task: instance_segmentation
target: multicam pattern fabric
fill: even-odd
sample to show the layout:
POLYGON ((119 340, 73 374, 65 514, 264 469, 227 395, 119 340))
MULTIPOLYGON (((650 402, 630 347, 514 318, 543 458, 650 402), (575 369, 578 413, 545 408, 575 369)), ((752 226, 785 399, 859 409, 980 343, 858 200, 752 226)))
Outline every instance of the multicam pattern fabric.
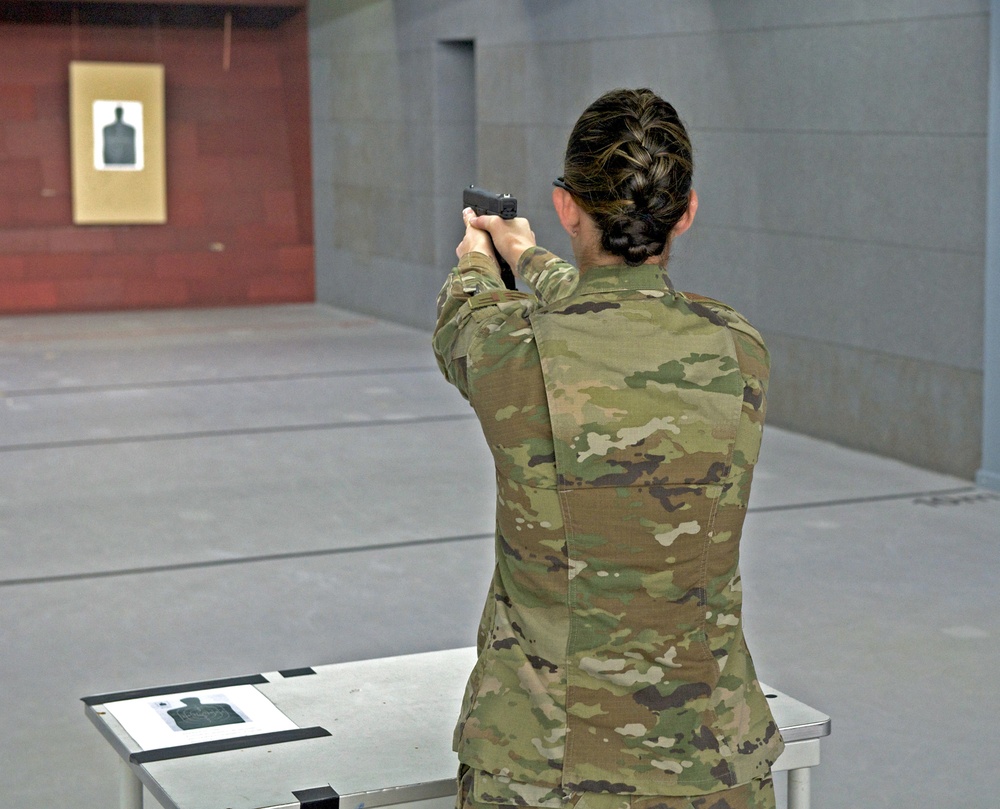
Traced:
POLYGON ((696 796, 656 796, 602 792, 568 792, 514 782, 506 777, 492 775, 462 767, 459 772, 456 809, 505 809, 509 807, 536 806, 548 809, 777 809, 773 782, 770 774, 738 786, 696 796))
POLYGON ((493 259, 475 253, 464 256, 440 293, 434 347, 442 371, 474 407, 495 461, 497 486, 496 569, 478 635, 479 658, 469 681, 454 743, 461 763, 524 786, 534 795, 527 805, 558 805, 574 792, 672 796, 711 793, 764 777, 783 745, 760 688, 742 632, 739 542, 764 419, 769 358, 759 333, 733 310, 717 302, 675 290, 662 267, 594 267, 582 273, 542 248, 532 248, 519 260, 518 273, 535 294, 504 290, 493 259))

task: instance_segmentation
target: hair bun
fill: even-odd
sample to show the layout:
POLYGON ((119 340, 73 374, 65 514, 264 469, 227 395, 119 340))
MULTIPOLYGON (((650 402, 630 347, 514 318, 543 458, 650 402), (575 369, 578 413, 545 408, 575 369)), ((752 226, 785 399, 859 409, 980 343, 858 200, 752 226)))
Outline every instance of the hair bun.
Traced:
POLYGON ((602 248, 611 254, 621 256, 629 266, 636 266, 643 263, 651 257, 659 255, 665 246, 667 233, 662 226, 653 221, 651 217, 633 211, 620 214, 605 221, 602 233, 602 248))

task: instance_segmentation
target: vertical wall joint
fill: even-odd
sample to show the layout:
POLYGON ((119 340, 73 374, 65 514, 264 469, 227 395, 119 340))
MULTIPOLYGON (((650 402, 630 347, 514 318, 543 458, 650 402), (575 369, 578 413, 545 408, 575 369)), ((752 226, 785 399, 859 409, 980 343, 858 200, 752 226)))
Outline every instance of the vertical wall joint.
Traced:
POLYGON ((983 431, 981 467, 976 478, 978 485, 1000 491, 1000 0, 990 0, 990 39, 989 96, 987 134, 988 169, 984 321, 983 392, 983 431))

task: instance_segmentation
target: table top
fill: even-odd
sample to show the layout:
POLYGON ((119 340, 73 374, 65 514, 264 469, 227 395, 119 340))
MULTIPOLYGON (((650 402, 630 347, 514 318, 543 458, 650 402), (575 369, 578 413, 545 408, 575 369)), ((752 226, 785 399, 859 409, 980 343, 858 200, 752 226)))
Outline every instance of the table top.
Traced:
MULTIPOLYGON (((270 672, 257 676, 85 697, 86 714, 124 760, 132 760, 132 768, 159 802, 169 809, 298 809, 300 802, 292 793, 329 786, 339 795, 341 809, 361 809, 454 795, 457 760, 451 749, 451 739, 468 675, 475 661, 475 649, 467 648, 328 665, 287 672, 270 672), (144 751, 105 706, 120 700, 232 685, 249 681, 302 730, 240 738, 199 747, 144 751)), ((821 738, 830 733, 830 717, 765 685, 773 713, 787 743, 821 738)))

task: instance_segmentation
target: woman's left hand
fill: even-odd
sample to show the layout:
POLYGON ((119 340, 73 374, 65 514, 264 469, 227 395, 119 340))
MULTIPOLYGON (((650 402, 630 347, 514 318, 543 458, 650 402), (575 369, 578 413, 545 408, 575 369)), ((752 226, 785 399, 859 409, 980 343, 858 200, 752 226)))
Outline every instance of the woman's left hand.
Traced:
POLYGON ((496 258, 491 237, 487 231, 478 228, 470 223, 477 218, 475 212, 470 208, 465 208, 462 213, 466 228, 466 233, 456 249, 456 253, 459 258, 470 252, 476 252, 483 253, 495 260, 496 258))

